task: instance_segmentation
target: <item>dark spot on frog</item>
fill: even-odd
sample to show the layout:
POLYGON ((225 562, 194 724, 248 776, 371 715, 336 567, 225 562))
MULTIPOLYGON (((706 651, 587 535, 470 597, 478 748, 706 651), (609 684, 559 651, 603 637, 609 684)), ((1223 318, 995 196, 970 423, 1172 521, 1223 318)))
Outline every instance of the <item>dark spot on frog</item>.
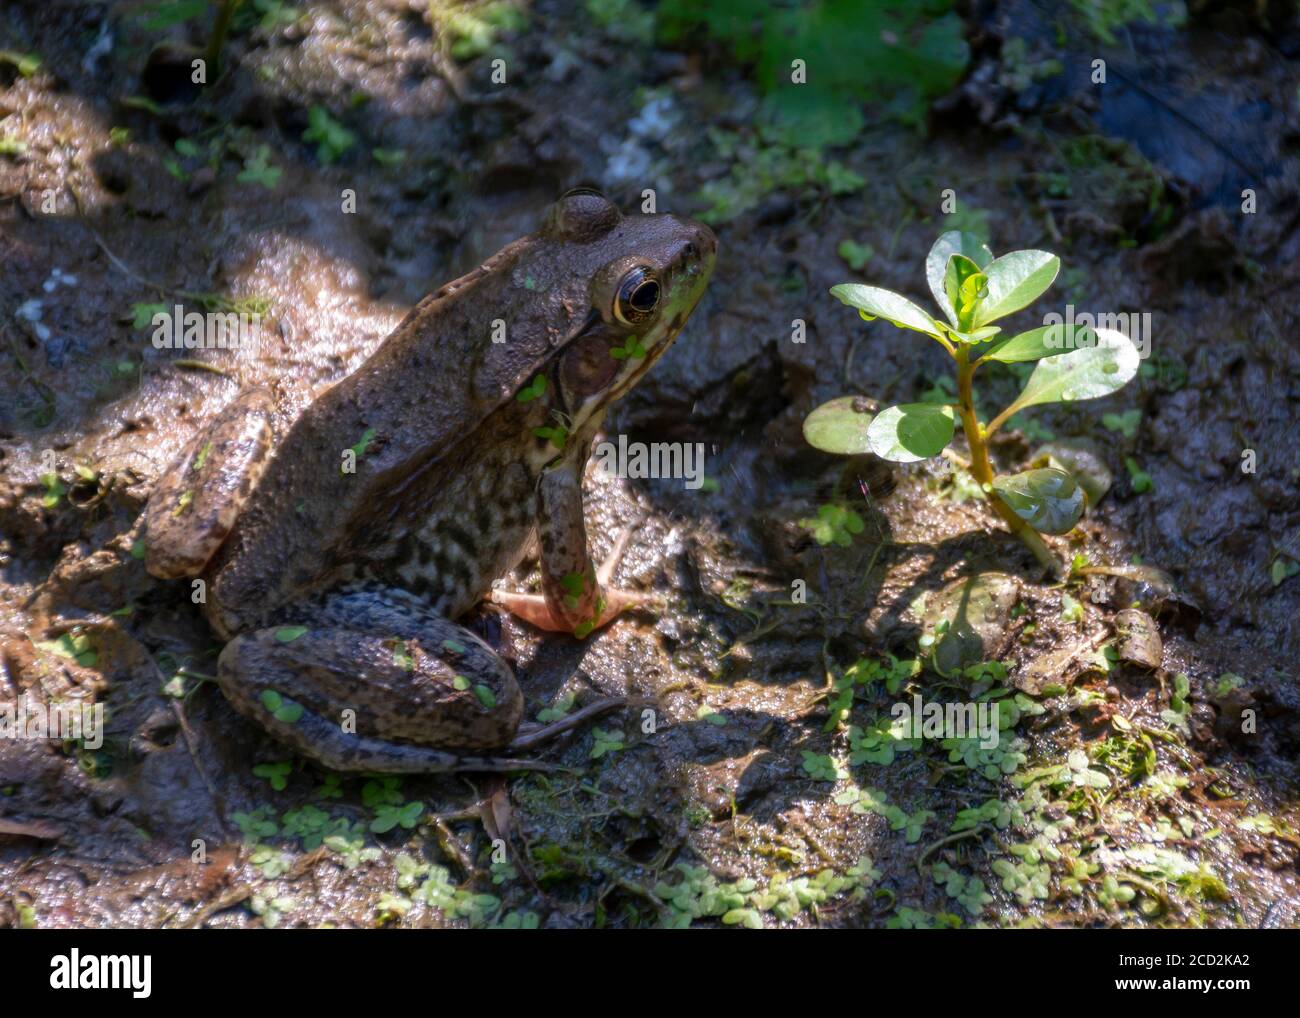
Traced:
POLYGON ((467 556, 472 557, 476 551, 476 542, 468 533, 455 523, 445 522, 439 528, 439 533, 447 537, 458 546, 461 551, 467 556))
POLYGON ((470 589, 473 579, 473 574, 467 562, 462 560, 456 562, 452 575, 455 585, 446 592, 453 593, 458 590, 462 591, 470 589))

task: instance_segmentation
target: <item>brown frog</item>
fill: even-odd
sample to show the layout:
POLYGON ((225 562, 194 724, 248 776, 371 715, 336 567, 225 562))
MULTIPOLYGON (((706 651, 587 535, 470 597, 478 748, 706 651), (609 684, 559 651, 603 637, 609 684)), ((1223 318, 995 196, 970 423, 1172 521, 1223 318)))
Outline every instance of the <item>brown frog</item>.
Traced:
POLYGON ((626 216, 595 192, 578 191, 557 201, 540 232, 513 242, 476 269, 423 299, 357 370, 312 402, 284 435, 273 434, 271 396, 261 388, 241 394, 162 476, 145 510, 146 567, 157 577, 202 577, 207 619, 227 643, 219 658, 218 682, 231 704, 297 750, 332 769, 392 773, 518 767, 521 763, 489 754, 536 743, 535 735, 515 741, 524 703, 511 669, 479 638, 454 622, 520 561, 535 529, 540 541, 541 595, 492 591, 492 600, 537 626, 583 636, 611 620, 637 597, 609 587, 613 559, 597 570, 589 558, 580 483, 592 442, 610 404, 630 389, 670 345, 705 291, 717 245, 708 227, 666 214, 626 216))

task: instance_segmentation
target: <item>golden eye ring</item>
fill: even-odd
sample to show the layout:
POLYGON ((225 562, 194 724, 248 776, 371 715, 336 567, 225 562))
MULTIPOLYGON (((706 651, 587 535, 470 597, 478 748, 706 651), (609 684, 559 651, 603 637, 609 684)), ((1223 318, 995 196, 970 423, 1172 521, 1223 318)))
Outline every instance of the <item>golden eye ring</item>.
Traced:
POLYGON ((662 288, 656 274, 648 267, 638 266, 627 273, 618 285, 613 308, 614 317, 623 324, 631 326, 642 323, 652 317, 659 305, 662 295, 662 288))

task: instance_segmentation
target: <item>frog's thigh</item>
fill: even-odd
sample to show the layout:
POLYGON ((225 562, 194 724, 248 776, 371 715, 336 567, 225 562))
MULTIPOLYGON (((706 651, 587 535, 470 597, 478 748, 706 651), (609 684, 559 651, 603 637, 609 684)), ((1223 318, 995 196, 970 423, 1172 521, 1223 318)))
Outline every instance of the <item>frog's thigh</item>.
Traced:
POLYGON ((265 389, 254 389, 240 395, 191 441, 177 461, 160 477, 150 497, 145 514, 145 565, 150 573, 163 579, 197 575, 228 536, 240 511, 266 468, 272 444, 272 398, 265 389))
POLYGON ((218 662, 218 680, 227 698, 238 709, 303 754, 335 770, 373 772, 426 772, 452 769, 464 763, 462 756, 505 747, 514 735, 523 712, 523 698, 510 668, 483 641, 398 592, 374 588, 332 595, 305 609, 283 625, 239 636, 225 647, 218 662))

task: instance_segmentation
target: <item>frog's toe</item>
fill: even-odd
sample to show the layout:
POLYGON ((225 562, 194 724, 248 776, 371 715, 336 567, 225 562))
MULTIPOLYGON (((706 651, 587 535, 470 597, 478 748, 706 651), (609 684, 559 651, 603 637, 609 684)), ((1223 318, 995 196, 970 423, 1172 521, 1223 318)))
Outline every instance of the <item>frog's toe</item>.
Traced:
POLYGON ((524 712, 522 695, 508 665, 466 632, 460 639, 437 642, 422 636, 404 638, 335 627, 311 628, 299 625, 260 630, 237 638, 226 645, 218 661, 218 682, 231 704, 300 752, 333 769, 350 771, 423 772, 465 768, 464 758, 507 746, 524 712))

